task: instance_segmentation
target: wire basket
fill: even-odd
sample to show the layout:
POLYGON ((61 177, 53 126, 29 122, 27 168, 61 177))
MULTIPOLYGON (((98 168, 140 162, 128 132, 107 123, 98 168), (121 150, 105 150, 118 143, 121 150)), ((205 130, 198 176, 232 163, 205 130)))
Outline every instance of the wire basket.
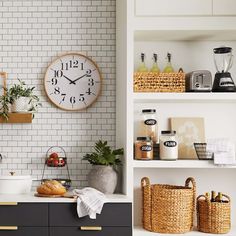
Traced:
POLYGON ((215 153, 208 151, 207 150, 207 143, 194 143, 194 147, 199 160, 213 160, 214 155, 213 154, 215 153))

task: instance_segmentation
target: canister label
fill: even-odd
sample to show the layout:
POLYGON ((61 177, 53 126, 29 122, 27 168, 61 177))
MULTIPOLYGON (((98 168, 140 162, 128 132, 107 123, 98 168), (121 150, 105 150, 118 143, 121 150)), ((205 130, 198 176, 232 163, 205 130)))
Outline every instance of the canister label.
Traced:
POLYGON ((177 146, 177 142, 175 141, 165 141, 164 144, 164 146, 169 147, 176 147, 177 146))
POLYGON ((152 151, 152 146, 150 145, 144 145, 140 147, 140 150, 143 151, 147 152, 152 151))
POLYGON ((154 119, 148 119, 143 122, 147 125, 156 125, 157 123, 158 122, 154 119))

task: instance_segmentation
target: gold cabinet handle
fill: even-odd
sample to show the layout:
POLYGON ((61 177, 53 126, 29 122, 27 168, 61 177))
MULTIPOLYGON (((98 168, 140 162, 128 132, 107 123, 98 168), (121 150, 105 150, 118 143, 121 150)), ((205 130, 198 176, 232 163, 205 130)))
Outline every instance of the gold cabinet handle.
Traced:
POLYGON ((79 228, 83 231, 102 231, 102 227, 100 226, 82 226, 79 228))
POLYGON ((18 202, 0 202, 0 206, 11 206, 18 205, 18 202))
POLYGON ((18 227, 16 226, 0 226, 0 231, 4 230, 11 231, 18 230, 18 227))

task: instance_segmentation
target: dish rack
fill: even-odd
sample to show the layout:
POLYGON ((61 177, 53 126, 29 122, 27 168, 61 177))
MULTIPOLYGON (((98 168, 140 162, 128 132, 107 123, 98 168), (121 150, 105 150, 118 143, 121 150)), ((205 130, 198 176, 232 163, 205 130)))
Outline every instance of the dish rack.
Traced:
POLYGON ((200 160, 213 160, 214 158, 214 153, 209 151, 207 151, 207 143, 194 143, 194 147, 198 158, 200 160))

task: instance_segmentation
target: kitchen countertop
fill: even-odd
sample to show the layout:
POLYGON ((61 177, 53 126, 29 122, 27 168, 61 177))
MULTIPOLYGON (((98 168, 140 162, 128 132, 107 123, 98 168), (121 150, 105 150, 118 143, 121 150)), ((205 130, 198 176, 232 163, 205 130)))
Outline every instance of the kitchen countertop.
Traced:
MULTIPOLYGON (((54 198, 38 197, 34 196, 35 193, 33 192, 29 194, 0 194, 0 203, 14 202, 18 202, 19 203, 23 202, 48 203, 71 203, 76 202, 76 199, 72 198, 58 197, 60 198, 54 198)), ((130 203, 131 201, 132 200, 125 195, 121 194, 112 194, 110 195, 106 195, 108 204, 109 203, 130 203)))

